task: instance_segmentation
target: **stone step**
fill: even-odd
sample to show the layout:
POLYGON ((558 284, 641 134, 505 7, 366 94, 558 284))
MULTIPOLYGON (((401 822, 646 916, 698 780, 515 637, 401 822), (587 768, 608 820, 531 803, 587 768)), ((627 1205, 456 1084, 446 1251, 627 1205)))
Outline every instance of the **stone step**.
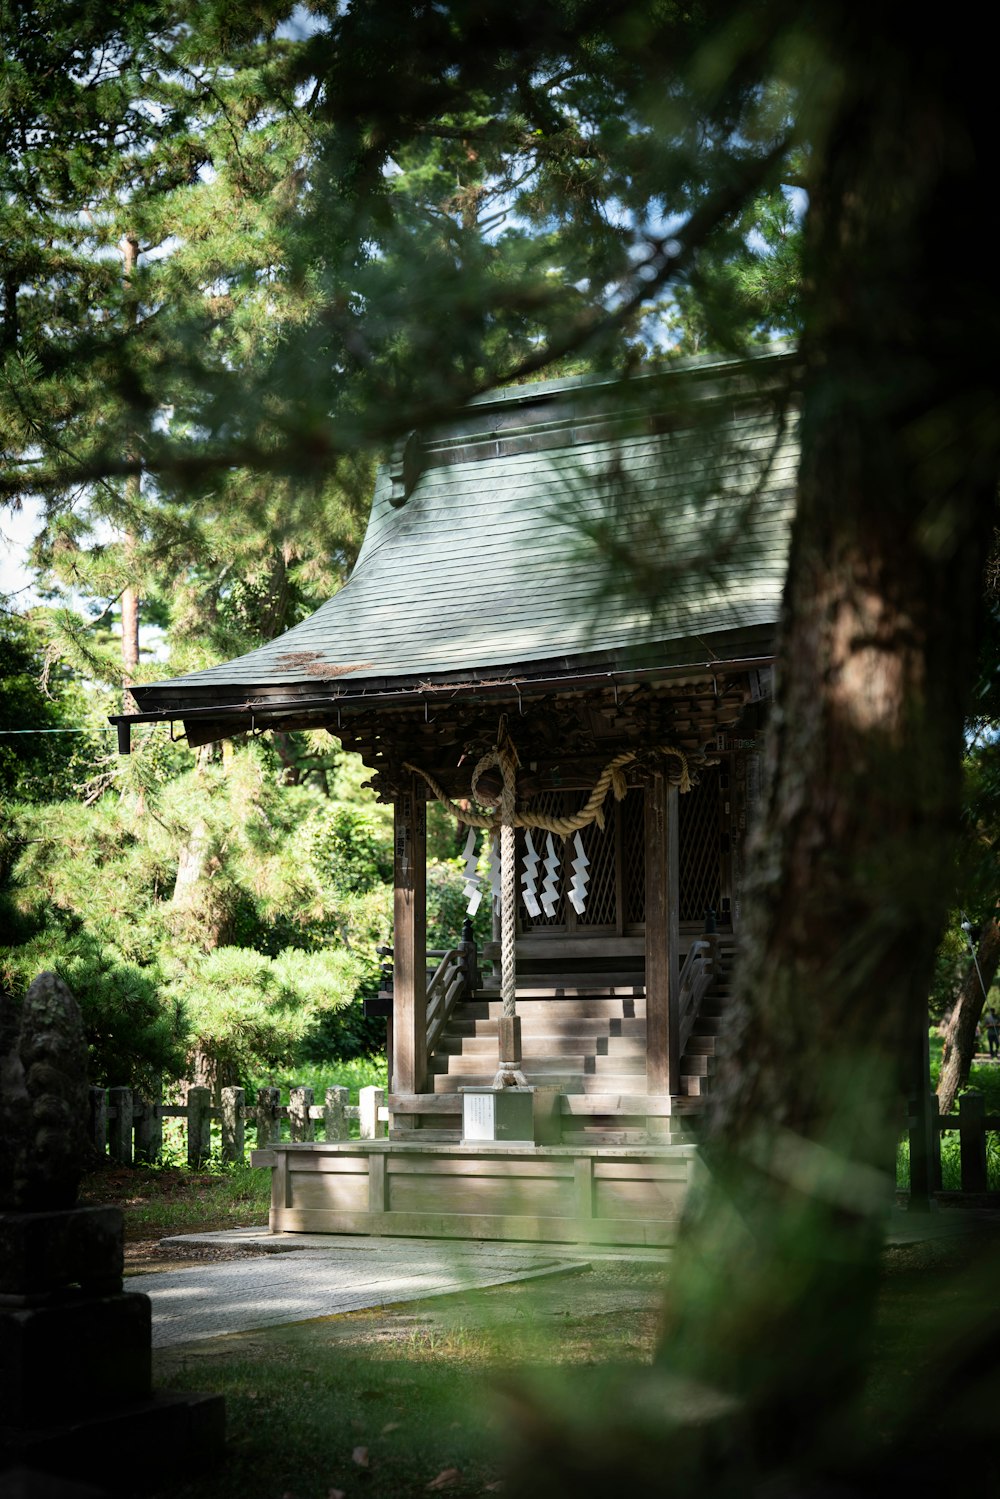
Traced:
MULTIPOLYGON (((622 1036, 603 1034, 581 1034, 578 1030, 555 1035, 522 1030, 522 1049, 528 1055, 560 1055, 564 1054, 632 1056, 646 1057, 645 1035, 622 1036)), ((480 1034, 461 1036, 447 1032, 434 1054, 453 1056, 460 1054, 478 1056, 496 1053, 498 1045, 496 1027, 480 1034)))
POLYGON ((641 1145, 675 1143, 668 1135, 654 1139, 644 1126, 616 1128, 597 1128, 567 1131, 564 1127, 562 1143, 566 1145, 605 1146, 628 1145, 641 1145))
POLYGON ((677 1120, 696 1118, 704 1112, 704 1099, 697 1095, 679 1095, 672 1098, 672 1118, 677 1120))
MULTIPOLYGON (((609 996, 605 994, 582 996, 517 999, 517 1013, 525 1020, 530 1017, 550 1015, 554 1018, 569 1019, 581 1017, 594 1017, 644 1018, 646 1014, 646 996, 609 996)), ((463 1002, 455 1010, 462 1018, 481 1019, 499 1017, 504 1010, 500 999, 477 999, 463 1002)))
MULTIPOLYGON (((688 1129, 679 1123, 667 1121, 669 1127, 655 1137, 643 1126, 601 1127, 563 1130, 562 1141, 563 1145, 604 1146, 667 1144, 687 1143, 690 1137, 688 1129)), ((394 1138, 407 1142, 431 1144, 461 1143, 462 1125, 447 1127, 438 1126, 395 1132, 394 1138)))
POLYGON ((717 1051, 717 1037, 713 1035, 701 1035, 693 1034, 689 1040, 685 1052, 685 1056, 715 1056, 717 1051))
POLYGON ((713 1021, 718 1022, 724 1020, 727 1013, 728 1007, 725 1000, 713 995, 707 995, 703 1001, 696 1024, 700 1026, 713 1021))
MULTIPOLYGON (((522 1016, 522 1037, 535 1036, 554 1037, 567 1036, 609 1036, 633 1037, 644 1040, 646 1033, 646 1020, 642 1017, 596 1016, 590 1015, 566 1017, 557 1014, 533 1012, 522 1016)), ((456 1010, 448 1024, 447 1036, 461 1038, 497 1037, 497 1023, 495 1018, 467 1018, 463 1010, 456 1010)))
POLYGON ((623 1054, 616 1051, 608 1053, 599 1053, 586 1059, 585 1073, 599 1075, 611 1071, 622 1074, 635 1073, 645 1076, 646 1066, 646 1055, 644 1050, 628 1054, 623 1054))
MULTIPOLYGON (((598 1055, 582 1053, 568 1054, 525 1054, 521 1068, 523 1072, 543 1077, 547 1074, 571 1072, 575 1075, 596 1076, 608 1073, 645 1076, 646 1060, 644 1051, 630 1055, 598 1055)), ((491 1067, 495 1070, 498 1060, 495 1049, 472 1054, 459 1053, 451 1055, 436 1053, 429 1063, 429 1072, 438 1076, 447 1074, 464 1078, 471 1073, 479 1074, 491 1067)), ((691 1070, 697 1072, 699 1059, 693 1059, 695 1064, 691 1070)))
MULTIPOLYGON (((627 972, 610 973, 589 971, 561 972, 557 974, 531 974, 518 971, 516 981, 517 998, 558 994, 567 995, 586 994, 598 991, 626 995, 645 994, 645 979, 643 973, 627 972)), ((495 983, 484 983, 480 992, 495 993, 499 988, 499 977, 495 983)))
MULTIPOLYGON (((593 1075, 552 1073, 533 1076, 529 1068, 525 1073, 529 1085, 534 1085, 560 1092, 574 1094, 596 1094, 619 1093, 634 1095, 642 1093, 643 1074, 620 1075, 610 1074, 593 1075)), ((491 1087, 495 1071, 474 1075, 439 1074, 430 1076, 434 1093, 440 1095, 454 1093, 465 1087, 491 1087)))
POLYGON ((453 1127, 442 1127, 438 1125, 427 1128, 419 1127, 415 1129, 395 1130, 390 1132, 390 1139, 398 1142, 430 1144, 459 1144, 462 1138, 462 1129, 460 1124, 453 1127))
MULTIPOLYGON (((437 1052, 430 1063, 429 1070, 439 1075, 446 1073, 453 1076, 483 1073, 485 1068, 491 1065, 495 1072, 497 1061, 495 1048, 491 1057, 489 1053, 470 1055, 461 1054, 446 1057, 437 1052)), ((588 1057, 581 1053, 567 1055, 550 1056, 524 1055, 521 1071, 542 1075, 550 1072, 584 1074, 588 1057)))

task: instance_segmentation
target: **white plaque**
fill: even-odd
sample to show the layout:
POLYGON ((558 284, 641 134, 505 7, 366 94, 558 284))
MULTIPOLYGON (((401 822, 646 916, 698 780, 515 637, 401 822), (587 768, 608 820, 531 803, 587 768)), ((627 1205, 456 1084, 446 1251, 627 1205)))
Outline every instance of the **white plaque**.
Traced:
POLYGON ((464 1092, 463 1097, 463 1140, 484 1141, 492 1141, 496 1139, 495 1095, 491 1093, 464 1092))

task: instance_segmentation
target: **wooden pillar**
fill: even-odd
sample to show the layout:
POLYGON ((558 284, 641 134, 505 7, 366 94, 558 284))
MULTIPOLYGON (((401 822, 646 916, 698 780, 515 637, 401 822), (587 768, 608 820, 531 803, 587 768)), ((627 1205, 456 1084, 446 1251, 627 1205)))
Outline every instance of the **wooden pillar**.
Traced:
POLYGON ((975 1090, 959 1097, 959 1119, 961 1178, 961 1190, 965 1192, 981 1194, 986 1192, 988 1184, 984 1096, 975 1090))
POLYGON ((396 1094, 411 1095, 424 1092, 426 1069, 426 808, 422 785, 412 776, 394 801, 394 897, 392 1067, 393 1087, 396 1094))
POLYGON ((655 773, 647 786, 645 798, 645 948, 647 1036, 647 1088, 651 1094, 677 1094, 680 1087, 680 1060, 678 1044, 679 936, 678 788, 669 784, 662 773, 655 773))
POLYGON ((940 1134, 937 1121, 938 1115, 937 1098, 931 1086, 929 1056, 929 1016, 927 1008, 922 1006, 915 1038, 913 1095, 909 1101, 908 1118, 910 1181, 908 1208, 910 1212, 927 1212, 931 1210, 935 1191, 940 1189, 940 1134))

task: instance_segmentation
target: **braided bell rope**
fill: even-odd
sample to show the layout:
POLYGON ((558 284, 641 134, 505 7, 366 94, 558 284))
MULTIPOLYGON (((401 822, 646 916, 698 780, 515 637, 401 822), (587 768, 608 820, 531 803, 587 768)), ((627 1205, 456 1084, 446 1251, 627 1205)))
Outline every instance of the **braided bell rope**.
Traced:
MULTIPOLYGON (((640 759, 639 751, 627 751, 617 756, 605 766, 591 791, 583 808, 577 813, 559 817, 526 811, 512 812, 511 825, 550 832, 557 835, 567 836, 595 822, 602 830, 604 826, 603 805, 609 789, 613 790, 615 801, 623 800, 627 790, 627 784, 621 772, 624 766, 640 759)), ((496 832, 502 825, 502 810, 478 813, 464 808, 454 802, 428 772, 409 762, 403 762, 403 768, 421 777, 431 789, 437 801, 461 823, 467 826, 496 832)), ((680 761, 679 789, 682 794, 690 791, 693 785, 686 755, 676 746, 664 744, 654 747, 654 752, 674 757, 680 761)), ((503 772, 502 750, 495 749, 488 752, 478 761, 471 778, 471 788, 474 798, 480 776, 490 766, 499 765, 503 772)), ((511 745, 516 764, 516 753, 511 745)))

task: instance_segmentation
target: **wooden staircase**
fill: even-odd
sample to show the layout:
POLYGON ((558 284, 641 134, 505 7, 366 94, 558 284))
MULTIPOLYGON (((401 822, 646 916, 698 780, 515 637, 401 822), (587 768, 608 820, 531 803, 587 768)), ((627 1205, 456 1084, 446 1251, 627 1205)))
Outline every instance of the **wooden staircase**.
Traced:
POLYGON ((726 1020, 726 1013, 730 998, 736 944, 730 935, 720 938, 717 950, 717 965, 711 987, 702 1000, 692 1032, 681 1058, 680 1071, 680 1094, 674 1101, 674 1114, 683 1117, 697 1116, 703 1111, 717 1062, 718 1050, 726 1020))
MULTIPOLYGON (((690 1118, 702 1110, 712 1074, 732 965, 732 942, 721 938, 718 971, 702 1001, 681 1061, 680 1092, 670 1100, 649 1095, 646 1074, 646 1000, 640 975, 564 974, 560 983, 528 980, 518 989, 517 1012, 521 1019, 523 1071, 529 1083, 551 1097, 552 1139, 565 1143, 608 1144, 675 1142, 689 1137, 690 1118)), ((478 989, 473 997, 456 1003, 438 1037, 428 1067, 429 1092, 394 1113, 394 1136, 440 1142, 457 1141, 461 1136, 461 1088, 491 1085, 497 1066, 497 1021, 503 1008, 495 989, 478 989)))

